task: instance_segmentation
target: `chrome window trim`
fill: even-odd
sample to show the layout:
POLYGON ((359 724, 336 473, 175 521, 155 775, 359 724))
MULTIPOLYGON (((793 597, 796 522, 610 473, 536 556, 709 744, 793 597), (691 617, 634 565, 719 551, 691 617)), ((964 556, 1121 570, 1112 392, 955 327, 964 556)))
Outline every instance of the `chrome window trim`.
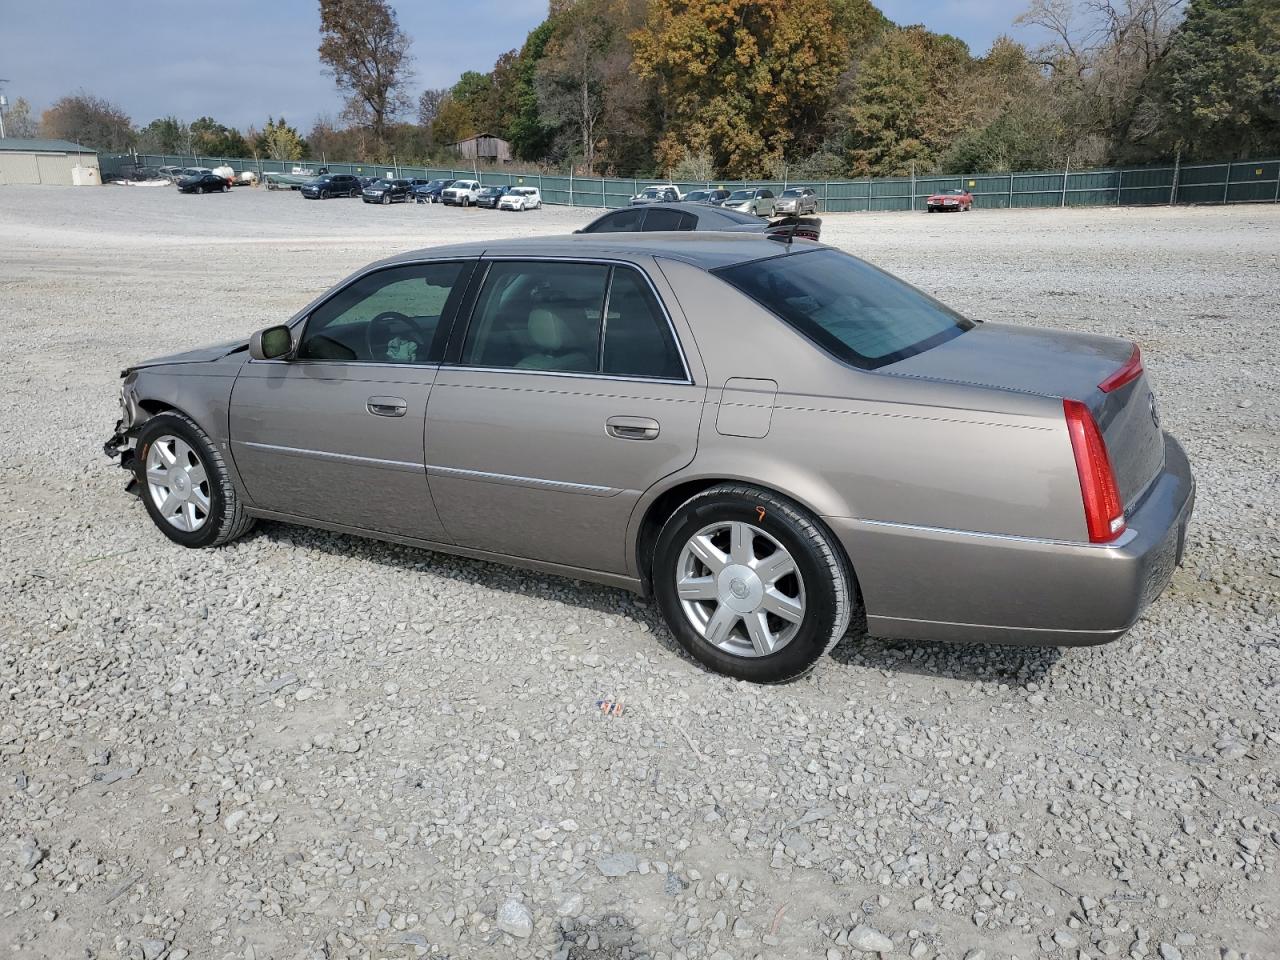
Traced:
MULTIPOLYGON (((620 266, 633 269, 640 274, 654 296, 677 349, 684 374, 684 379, 652 377, 611 375, 595 372, 530 371, 504 367, 499 368, 474 366, 458 362, 441 364, 452 369, 464 369, 523 374, 532 373, 545 373, 586 378, 694 385, 685 350, 670 313, 660 292, 647 272, 637 263, 631 260, 596 257, 585 257, 521 255, 494 255, 480 258, 487 263, 504 261, 527 262, 551 262, 596 264, 614 267, 620 266)), ((465 348, 472 318, 468 315, 463 335, 462 347, 465 348)), ((487 278, 487 270, 477 289, 482 290, 487 278)), ((602 315, 602 331, 606 319, 602 315)), ((610 288, 612 277, 608 277, 610 288)))
POLYGON ((1042 545, 1080 547, 1107 550, 1120 548, 1125 546, 1139 535, 1136 529, 1128 527, 1114 540, 1103 543, 1003 534, 887 521, 858 518, 850 518, 862 524, 931 533, 936 533, 988 539, 994 539, 1042 545))
POLYGON ((660 384, 679 386, 690 386, 695 385, 692 380, 684 379, 645 377, 562 371, 526 370, 504 367, 484 367, 450 363, 440 363, 440 369, 454 371, 471 371, 479 373, 513 374, 523 376, 546 376, 563 378, 660 384))

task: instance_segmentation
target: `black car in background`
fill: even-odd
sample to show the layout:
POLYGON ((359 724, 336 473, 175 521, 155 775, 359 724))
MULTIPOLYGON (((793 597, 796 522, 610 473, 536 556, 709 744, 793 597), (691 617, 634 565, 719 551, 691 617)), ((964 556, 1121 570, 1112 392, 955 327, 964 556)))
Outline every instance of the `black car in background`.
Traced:
POLYGON ((496 209, 501 198, 512 189, 509 185, 485 186, 480 192, 476 200, 476 206, 492 209, 496 209))
POLYGON ((225 178, 214 173, 208 172, 184 177, 178 181, 177 186, 180 193, 189 193, 229 192, 231 183, 225 178))
POLYGON ((440 203, 442 191, 454 183, 454 179, 434 179, 415 186, 412 191, 414 199, 419 203, 440 203))
POLYGON ((327 199, 340 196, 351 197, 359 196, 361 189, 359 181, 355 176, 347 174, 324 174, 305 184, 299 189, 302 196, 309 199, 327 199))
POLYGON ((767 222, 757 216, 702 203, 682 201, 677 203, 623 208, 604 213, 574 233, 648 232, 653 231, 713 231, 762 234, 772 239, 783 241, 798 239, 818 241, 822 220, 815 217, 786 217, 767 222))
POLYGON ((691 191, 685 195, 684 200, 690 202, 718 205, 730 196, 731 191, 724 189, 712 189, 708 190, 697 190, 691 191))
POLYGON ((381 179, 362 190, 362 200, 367 203, 374 203, 389 204, 395 202, 407 202, 410 198, 410 181, 406 179, 381 179))

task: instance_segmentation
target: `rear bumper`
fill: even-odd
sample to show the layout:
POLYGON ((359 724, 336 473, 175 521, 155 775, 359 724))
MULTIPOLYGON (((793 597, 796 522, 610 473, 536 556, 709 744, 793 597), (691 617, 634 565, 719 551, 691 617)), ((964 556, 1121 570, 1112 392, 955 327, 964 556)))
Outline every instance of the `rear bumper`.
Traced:
POLYGON ((1194 506, 1195 482, 1186 455, 1176 440, 1165 434, 1165 467, 1130 518, 1127 530, 1114 545, 1098 545, 996 535, 841 518, 827 518, 855 567, 866 607, 869 634, 885 637, 1064 646, 1104 643, 1123 635, 1167 585, 1182 559, 1186 530, 1194 506))

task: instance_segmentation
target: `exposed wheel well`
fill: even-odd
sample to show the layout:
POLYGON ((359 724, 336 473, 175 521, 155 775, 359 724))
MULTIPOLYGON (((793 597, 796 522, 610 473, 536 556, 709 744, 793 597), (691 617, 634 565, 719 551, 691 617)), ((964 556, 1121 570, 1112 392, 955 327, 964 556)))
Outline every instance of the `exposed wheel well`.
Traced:
MULTIPOLYGON (((663 493, 649 506, 642 521, 637 540, 637 568, 646 594, 652 593, 652 564, 654 549, 662 527, 680 505, 703 490, 726 483, 742 484, 750 482, 732 478, 704 479, 679 484, 663 493)), ((819 516, 784 493, 762 484, 750 484, 789 501, 812 516, 813 521, 821 527, 828 536, 833 547, 841 552, 850 575, 853 597, 861 603, 861 590, 852 562, 839 540, 819 516)))
POLYGON ((154 416, 164 412, 178 410, 174 406, 163 401, 151 399, 143 399, 138 401, 138 406, 147 412, 150 416, 154 416))

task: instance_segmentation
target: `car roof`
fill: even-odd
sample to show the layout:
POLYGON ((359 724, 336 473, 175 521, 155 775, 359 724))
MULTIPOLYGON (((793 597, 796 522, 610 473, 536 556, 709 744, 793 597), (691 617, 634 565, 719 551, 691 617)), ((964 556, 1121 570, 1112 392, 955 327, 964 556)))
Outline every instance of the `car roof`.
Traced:
MULTIPOLYGON (((382 261, 386 265, 438 257, 519 256, 593 258, 661 257, 683 261, 706 270, 786 254, 788 246, 756 232, 676 231, 590 234, 517 238, 449 245, 410 251, 382 261)), ((795 250, 819 248, 823 244, 797 239, 794 246, 795 250)))

